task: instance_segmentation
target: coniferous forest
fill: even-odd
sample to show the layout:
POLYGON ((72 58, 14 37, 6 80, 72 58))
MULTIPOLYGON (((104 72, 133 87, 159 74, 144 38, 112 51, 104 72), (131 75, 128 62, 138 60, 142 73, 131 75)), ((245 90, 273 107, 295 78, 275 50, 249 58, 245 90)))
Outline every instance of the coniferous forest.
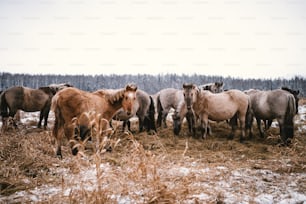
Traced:
POLYGON ((153 94, 164 88, 170 87, 177 88, 181 88, 183 83, 193 83, 199 85, 218 81, 218 82, 222 81, 224 84, 224 89, 233 89, 246 90, 252 88, 264 90, 270 90, 279 88, 283 86, 286 86, 292 89, 299 90, 301 96, 306 96, 306 78, 299 76, 289 79, 278 78, 276 79, 245 79, 229 77, 197 75, 198 74, 190 75, 165 74, 155 75, 142 74, 134 75, 119 75, 115 74, 111 75, 62 75, 22 74, 0 73, 0 90, 3 90, 12 86, 24 86, 32 88, 37 88, 41 86, 44 86, 55 83, 68 83, 82 90, 91 91, 104 88, 114 88, 114 89, 123 87, 129 83, 135 83, 141 89, 151 94, 153 94))

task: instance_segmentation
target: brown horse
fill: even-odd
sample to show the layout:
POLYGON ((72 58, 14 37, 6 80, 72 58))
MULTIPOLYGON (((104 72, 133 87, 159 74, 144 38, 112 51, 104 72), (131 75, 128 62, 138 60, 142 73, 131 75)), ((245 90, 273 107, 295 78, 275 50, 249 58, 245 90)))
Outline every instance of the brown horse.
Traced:
MULTIPOLYGON (((79 139, 74 137, 75 126, 71 123, 73 118, 79 118, 84 112, 88 112, 93 111, 101 117, 109 121, 111 120, 117 111, 121 108, 128 114, 131 114, 136 99, 136 95, 137 85, 128 85, 124 88, 115 90, 111 89, 104 89, 98 90, 92 93, 80 90, 76 88, 67 88, 60 91, 53 97, 51 107, 55 114, 55 122, 53 130, 53 135, 57 142, 57 149, 56 154, 62 159, 61 147, 64 134, 68 140, 75 139, 79 139)), ((76 148, 73 143, 70 143, 73 155, 77 155, 78 150, 77 146, 76 148)), ((80 137, 83 141, 86 136, 84 135, 80 137)), ((84 131, 84 134, 89 131, 84 131)))
POLYGON ((201 122, 202 132, 202 138, 206 138, 208 124, 208 120, 219 121, 230 119, 230 123, 232 127, 232 132, 229 138, 232 139, 234 135, 236 128, 236 120, 238 117, 240 124, 241 134, 240 141, 242 141, 245 135, 245 120, 250 108, 249 100, 249 96, 238 90, 229 90, 225 92, 217 93, 212 93, 209 91, 203 90, 199 90, 195 85, 191 84, 183 84, 184 92, 184 98, 188 107, 190 105, 194 111, 194 112, 199 118, 201 122))
MULTIPOLYGON (((258 128, 260 132, 260 136, 264 138, 264 133, 261 126, 261 120, 268 120, 272 121, 273 119, 277 119, 279 126, 281 139, 284 144, 288 144, 294 135, 294 125, 293 120, 296 113, 296 101, 293 95, 287 91, 279 89, 268 91, 264 91, 252 89, 253 90, 244 91, 250 96, 252 105, 252 112, 257 122, 258 128)), ((250 131, 251 136, 253 131, 250 131)))
MULTIPOLYGON (((1 114, 3 121, 3 127, 5 128, 8 117, 14 117, 18 110, 22 110, 26 112, 31 112, 40 111, 40 118, 37 126, 40 128, 42 120, 44 119, 44 128, 48 127, 47 126, 47 122, 51 104, 51 99, 55 94, 57 90, 57 86, 49 87, 50 86, 45 87, 41 87, 37 89, 34 89, 26 87, 18 86, 13 87, 9 88, 2 92, 0 96, 0 108, 1 114)), ((13 121, 14 126, 17 127, 16 123, 13 121)))

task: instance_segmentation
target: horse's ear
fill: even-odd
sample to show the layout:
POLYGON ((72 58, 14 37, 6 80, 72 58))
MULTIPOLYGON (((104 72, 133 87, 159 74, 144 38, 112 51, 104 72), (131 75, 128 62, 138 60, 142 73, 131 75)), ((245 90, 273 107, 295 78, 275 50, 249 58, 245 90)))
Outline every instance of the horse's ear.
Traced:
POLYGON ((184 90, 186 88, 194 88, 192 87, 196 85, 192 84, 184 83, 183 86, 184 90))
POLYGON ((137 86, 134 84, 130 84, 126 85, 126 86, 125 90, 128 91, 136 91, 137 90, 137 86))
POLYGON ((73 117, 75 118, 72 118, 71 123, 72 121, 72 125, 76 126, 78 121, 77 117, 73 117))

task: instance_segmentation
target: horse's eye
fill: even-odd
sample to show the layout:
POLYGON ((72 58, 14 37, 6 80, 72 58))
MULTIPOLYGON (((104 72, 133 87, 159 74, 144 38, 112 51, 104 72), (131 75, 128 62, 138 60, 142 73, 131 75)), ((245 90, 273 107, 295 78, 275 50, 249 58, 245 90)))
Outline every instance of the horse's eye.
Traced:
POLYGON ((184 98, 186 96, 185 92, 184 94, 184 98))

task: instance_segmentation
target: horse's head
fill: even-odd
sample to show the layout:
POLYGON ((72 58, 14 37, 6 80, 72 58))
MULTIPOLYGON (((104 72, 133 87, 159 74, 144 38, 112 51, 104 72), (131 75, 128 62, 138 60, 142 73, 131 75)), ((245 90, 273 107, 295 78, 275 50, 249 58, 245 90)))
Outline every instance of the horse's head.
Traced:
POLYGON ((224 86, 223 82, 215 82, 213 87, 211 91, 214 93, 218 93, 223 92, 223 86, 224 86))
POLYGON ((299 90, 294 90, 287 87, 281 87, 281 89, 286 91, 290 93, 294 96, 296 105, 296 113, 298 113, 298 107, 299 97, 298 96, 300 92, 299 90))
POLYGON ((193 84, 188 84, 184 83, 183 86, 184 91, 183 89, 184 98, 187 108, 187 110, 191 110, 193 104, 196 100, 197 98, 197 94, 199 91, 199 89, 193 84))
POLYGON ((129 115, 132 113, 134 104, 136 100, 136 96, 137 86, 134 84, 129 84, 125 87, 122 103, 122 107, 125 112, 129 115))

